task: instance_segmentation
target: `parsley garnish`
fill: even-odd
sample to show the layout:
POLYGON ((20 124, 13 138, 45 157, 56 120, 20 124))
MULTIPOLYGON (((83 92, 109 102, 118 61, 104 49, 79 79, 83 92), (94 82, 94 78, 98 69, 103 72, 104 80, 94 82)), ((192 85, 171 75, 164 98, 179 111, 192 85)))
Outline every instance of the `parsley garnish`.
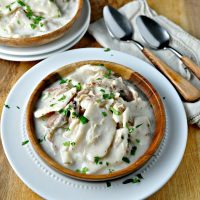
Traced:
POLYGON ((97 165, 99 163, 100 157, 96 156, 95 158, 94 156, 94 161, 97 165))
POLYGON ((142 123, 138 125, 136 125, 136 128, 138 128, 142 125, 144 124, 142 123))
POLYGON ((136 152, 137 148, 137 146, 133 146, 131 150, 131 155, 133 155, 134 156, 136 152))
POLYGON ((123 182, 123 184, 133 183, 137 183, 141 182, 139 178, 137 177, 129 179, 128 179, 123 182))
POLYGON ((60 82, 60 84, 68 83, 66 82, 69 80, 65 79, 67 80, 61 79, 60 82))
POLYGON ((71 146, 75 146, 77 144, 75 142, 71 142, 71 146))
POLYGON ((25 6, 26 4, 21 0, 17 0, 18 4, 22 5, 20 6, 25 6))
POLYGON ((109 94, 104 93, 103 95, 103 99, 113 99, 114 98, 114 94, 112 92, 109 94))
POLYGON ((79 91, 83 88, 82 87, 80 83, 79 83, 75 86, 78 92, 79 91))
POLYGON ((104 64, 100 64, 102 63, 98 64, 96 65, 98 66, 104 66, 104 64))
POLYGON ((58 100, 58 101, 62 101, 66 99, 66 96, 64 95, 59 99, 58 100))
POLYGON ((64 146, 69 147, 71 144, 71 146, 75 146, 76 144, 76 142, 73 142, 67 141, 63 143, 64 146))
POLYGON ((140 140, 138 139, 135 140, 137 141, 135 142, 140 143, 140 140))
POLYGON ((75 112, 72 113, 72 118, 77 118, 78 116, 79 115, 75 112))
POLYGON ((105 90, 104 89, 100 89, 101 92, 104 93, 105 93, 105 90))
POLYGON ((70 145, 70 141, 67 141, 63 143, 63 146, 69 147, 70 145))
POLYGON ((140 179, 144 179, 142 175, 140 174, 135 175, 140 179))
POLYGON ((70 128, 68 127, 64 129, 67 131, 70 131, 70 128))
POLYGON ((79 119, 82 124, 84 124, 88 123, 89 120, 85 117, 83 116, 79 116, 79 119))
POLYGON ((38 140, 38 143, 42 143, 44 140, 44 138, 41 139, 40 137, 38 140))
POLYGON ((26 140, 22 142, 22 146, 27 144, 28 142, 29 144, 29 140, 26 140))
POLYGON ((130 162, 129 158, 125 157, 123 157, 122 160, 123 161, 127 163, 131 163, 130 162))
POLYGON ((6 104, 5 103, 5 107, 9 109, 10 109, 10 106, 6 104))
POLYGON ((114 171, 114 169, 109 169, 109 173, 113 173, 114 171))
POLYGON ((112 107, 110 107, 110 111, 114 113, 113 114, 117 115, 121 115, 121 113, 112 107))
POLYGON ((111 186, 111 182, 107 181, 106 183, 107 187, 110 187, 111 186))
POLYGON ((107 73, 103 75, 105 76, 104 77, 109 79, 112 73, 112 70, 108 69, 107 73))
POLYGON ((104 48, 104 52, 107 52, 111 50, 110 48, 106 48, 105 50, 104 48))
POLYGON ((85 174, 90 170, 86 167, 81 168, 83 169, 77 169, 76 172, 84 174, 85 174))
POLYGON ((141 179, 144 179, 142 175, 141 174, 137 174, 136 177, 128 179, 123 182, 123 184, 133 183, 137 183, 141 182, 141 179))
POLYGON ((102 112, 102 114, 105 118, 107 115, 107 113, 106 112, 102 112))

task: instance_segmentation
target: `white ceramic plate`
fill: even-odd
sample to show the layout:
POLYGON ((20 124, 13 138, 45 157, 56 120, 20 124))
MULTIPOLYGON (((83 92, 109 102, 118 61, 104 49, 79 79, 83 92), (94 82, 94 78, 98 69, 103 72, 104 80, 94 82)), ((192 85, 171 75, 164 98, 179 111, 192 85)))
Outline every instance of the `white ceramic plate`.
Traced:
POLYGON ((59 52, 62 52, 72 47, 80 41, 83 36, 84 36, 88 29, 90 20, 88 20, 88 22, 87 26, 86 26, 84 31, 82 32, 80 36, 79 36, 73 41, 67 45, 56 50, 48 53, 36 55, 30 56, 17 56, 8 54, 0 53, 0 58, 5 60, 14 61, 30 61, 41 60, 51 56, 59 52))
POLYGON ((71 43, 83 33, 88 25, 90 18, 91 10, 89 0, 83 0, 83 6, 80 17, 77 20, 69 31, 62 37, 50 43, 36 47, 20 48, 11 47, 5 46, 0 46, 0 53, 3 54, 7 54, 11 56, 9 57, 13 57, 10 55, 19 56, 31 56, 35 55, 44 54, 51 52, 64 47, 71 43))
POLYGON ((79 49, 61 53, 51 57, 37 64, 22 76, 10 92, 5 103, 9 105, 10 109, 4 107, 2 115, 1 125, 2 141, 5 153, 11 165, 17 174, 23 181, 30 188, 45 199, 49 200, 54 199, 65 200, 63 199, 81 200, 85 199, 106 200, 114 199, 121 200, 143 199, 149 196, 158 190, 167 182, 177 169, 183 156, 187 140, 187 121, 183 105, 176 91, 166 78, 150 65, 139 59, 117 51, 112 51, 104 52, 104 49, 87 48, 79 49), (67 64, 85 60, 98 60, 115 62, 129 67, 140 73, 149 80, 159 93, 161 97, 166 97, 163 101, 165 106, 167 122, 166 123, 166 131, 165 136, 157 152, 147 164, 136 173, 142 173, 144 178, 140 183, 123 185, 122 182, 126 179, 135 175, 133 174, 128 176, 111 182, 111 187, 107 187, 105 182, 97 183, 86 182, 75 180, 57 172, 46 165, 34 151, 30 143, 24 146, 20 144, 27 139, 24 119, 24 115, 28 99, 35 87, 46 75, 67 64), (17 105, 21 109, 16 109, 17 105))

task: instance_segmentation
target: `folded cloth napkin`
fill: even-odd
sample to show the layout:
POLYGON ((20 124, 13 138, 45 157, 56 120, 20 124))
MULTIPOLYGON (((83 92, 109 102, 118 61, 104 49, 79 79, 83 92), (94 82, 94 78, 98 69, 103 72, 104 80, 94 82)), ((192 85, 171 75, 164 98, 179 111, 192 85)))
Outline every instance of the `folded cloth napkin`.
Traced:
MULTIPOLYGON (((129 3, 120 8, 119 11, 128 17, 132 24, 134 29, 134 34, 132 38, 140 42, 145 46, 147 45, 141 36, 138 30, 135 19, 139 15, 145 15, 153 19, 166 28, 172 37, 171 46, 173 47, 183 54, 189 57, 196 63, 200 66, 200 41, 190 35, 181 28, 168 19, 163 16, 158 15, 156 12, 149 7, 145 0, 137 0, 129 3)), ((149 62, 140 51, 137 46, 132 43, 128 43, 111 38, 106 29, 105 24, 103 18, 90 25, 89 29, 89 33, 104 47, 108 47, 112 49, 122 51, 127 53, 138 57, 148 62, 149 62)), ((158 50, 154 51, 152 50, 155 54, 167 63, 168 65, 187 79, 194 85, 200 89, 200 82, 182 63, 171 51, 167 50, 158 50)), ((200 128, 200 101, 193 103, 189 103, 183 102, 187 115, 188 119, 191 124, 197 124, 200 128)))

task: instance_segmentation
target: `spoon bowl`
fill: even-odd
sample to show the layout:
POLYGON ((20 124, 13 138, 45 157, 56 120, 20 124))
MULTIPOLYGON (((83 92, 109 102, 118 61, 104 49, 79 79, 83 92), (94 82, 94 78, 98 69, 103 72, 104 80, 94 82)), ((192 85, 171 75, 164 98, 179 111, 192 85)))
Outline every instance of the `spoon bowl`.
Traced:
POLYGON ((131 24, 129 20, 125 19, 127 18, 119 12, 117 10, 110 6, 105 6, 103 10, 104 20, 105 18, 108 20, 105 20, 106 26, 111 36, 117 39, 125 41, 130 40, 132 39, 133 33, 133 29, 131 24), (110 21, 109 22, 109 23, 106 22, 110 21))
POLYGON ((139 16, 136 18, 136 22, 139 28, 139 30, 142 30, 142 36, 143 38, 152 48, 157 49, 162 49, 168 47, 169 47, 170 40, 171 38, 167 30, 162 27, 155 21, 148 17, 144 16, 139 16))

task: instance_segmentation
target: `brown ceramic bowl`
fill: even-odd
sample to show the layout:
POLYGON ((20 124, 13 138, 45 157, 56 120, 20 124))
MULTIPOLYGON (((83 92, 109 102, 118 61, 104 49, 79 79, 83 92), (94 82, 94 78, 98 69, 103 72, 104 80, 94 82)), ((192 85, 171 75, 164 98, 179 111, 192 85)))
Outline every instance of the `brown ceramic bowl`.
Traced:
POLYGON ((165 127, 165 113, 164 109, 163 104, 160 97, 156 91, 153 87, 144 77, 128 68, 119 64, 114 63, 110 62, 97 60, 98 61, 84 61, 67 65, 63 67, 52 73, 42 80, 33 92, 30 98, 27 106, 26 119, 26 125, 29 138, 32 145, 35 150, 38 154, 47 164, 55 169, 60 172, 74 178, 83 180, 96 181, 100 181, 113 179, 121 177, 135 171, 141 167, 150 159, 157 149, 164 135, 165 127), (40 97, 43 90, 56 81, 59 80, 75 70, 85 64, 100 64, 100 63, 105 65, 109 69, 118 74, 125 80, 129 81, 135 85, 141 90, 148 100, 152 107, 154 114, 155 122, 155 126, 154 135, 151 143, 149 147, 145 153, 135 162, 129 165, 125 168, 117 171, 110 174, 102 174, 98 175, 92 174, 81 174, 66 168, 62 166, 53 159, 44 151, 39 143, 35 133, 34 121, 34 117, 33 115, 35 108, 36 103, 40 97))
POLYGON ((83 0, 78 0, 78 8, 76 13, 72 19, 67 23, 60 28, 53 31, 45 34, 43 35, 32 37, 11 38, 9 38, 0 36, 0 45, 3 45, 15 47, 30 47, 37 46, 49 43, 61 37, 69 30, 80 15, 83 3, 83 0))

